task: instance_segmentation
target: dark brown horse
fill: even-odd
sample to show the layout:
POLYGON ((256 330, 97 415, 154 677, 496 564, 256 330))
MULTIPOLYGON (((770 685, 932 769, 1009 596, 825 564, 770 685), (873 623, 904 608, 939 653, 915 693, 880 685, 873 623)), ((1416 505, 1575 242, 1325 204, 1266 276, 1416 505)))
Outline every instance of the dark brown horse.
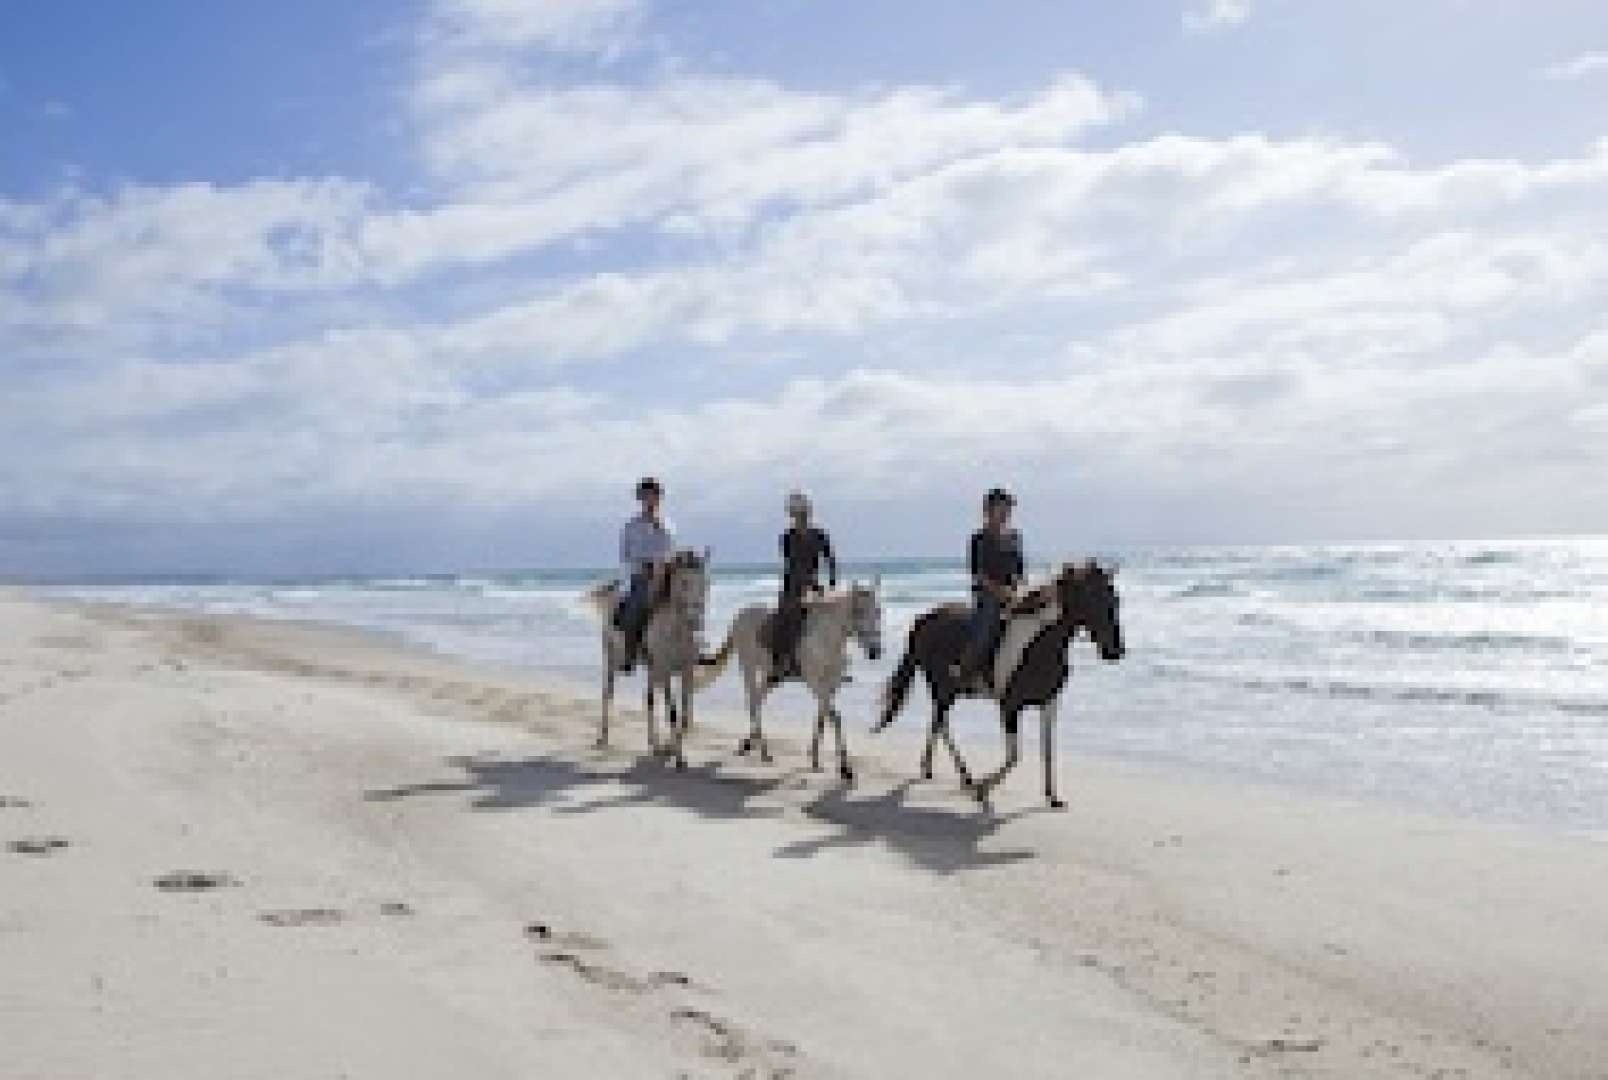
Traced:
POLYGON ((982 803, 1019 760, 1019 720, 1026 708, 1037 708, 1041 715, 1045 794, 1051 808, 1064 807, 1055 790, 1053 733, 1060 697, 1070 674, 1068 647, 1080 629, 1087 629, 1105 661, 1121 660, 1124 650, 1113 571, 1091 562, 1064 565, 1051 581, 1027 594, 1008 614, 993 665, 991 685, 959 681, 951 672, 966 642, 968 613, 964 606, 949 605, 930 610, 916 620, 909 634, 907 648, 885 690, 882 714, 872 731, 881 731, 893 722, 904 704, 918 669, 925 676, 933 701, 931 725, 921 763, 922 778, 931 779, 934 748, 940 738, 946 743, 963 785, 970 787, 982 803), (975 785, 949 729, 949 711, 959 697, 990 697, 998 703, 1005 741, 1005 760, 998 770, 975 785))

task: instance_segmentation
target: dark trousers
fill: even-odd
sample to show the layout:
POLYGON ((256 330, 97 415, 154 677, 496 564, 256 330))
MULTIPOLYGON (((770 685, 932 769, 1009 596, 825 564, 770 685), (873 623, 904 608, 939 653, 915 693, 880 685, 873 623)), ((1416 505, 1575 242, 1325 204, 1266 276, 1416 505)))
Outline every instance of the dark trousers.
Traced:
POLYGON ((779 597, 777 608, 771 627, 771 650, 773 671, 779 672, 789 667, 795 652, 802 630, 805 615, 802 590, 784 589, 779 597))
POLYGON ((650 612, 650 600, 651 572, 640 570, 631 575, 626 591, 620 602, 616 616, 616 625, 626 636, 626 659, 634 662, 650 612))
POLYGON ((993 593, 980 590, 974 593, 973 605, 968 625, 968 638, 961 662, 964 667, 974 670, 984 665, 995 646, 1001 629, 1002 607, 1001 601, 993 593))

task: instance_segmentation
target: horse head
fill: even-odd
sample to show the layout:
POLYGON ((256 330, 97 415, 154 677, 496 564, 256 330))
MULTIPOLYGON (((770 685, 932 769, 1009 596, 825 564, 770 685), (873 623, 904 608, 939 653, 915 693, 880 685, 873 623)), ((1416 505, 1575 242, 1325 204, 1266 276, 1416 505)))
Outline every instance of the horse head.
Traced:
POLYGON ((880 658, 882 650, 882 613, 879 595, 880 581, 875 580, 869 586, 858 583, 852 584, 848 591, 850 633, 859 644, 869 660, 875 661, 880 658))
POLYGON ((1113 662, 1122 659, 1125 649, 1119 615, 1120 601, 1114 583, 1116 571, 1091 560, 1082 563, 1066 564, 1055 579, 1055 590, 1065 619, 1074 630, 1081 626, 1087 629, 1103 660, 1113 662))
POLYGON ((674 552, 667 564, 664 602, 696 633, 704 629, 710 585, 709 580, 707 554, 688 549, 674 552))

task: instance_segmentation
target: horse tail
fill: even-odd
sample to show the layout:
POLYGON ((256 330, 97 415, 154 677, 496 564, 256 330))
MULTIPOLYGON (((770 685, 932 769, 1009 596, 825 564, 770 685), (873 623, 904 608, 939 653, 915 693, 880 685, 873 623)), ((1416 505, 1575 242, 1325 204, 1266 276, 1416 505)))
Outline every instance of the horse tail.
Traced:
POLYGON ((613 606, 619 595, 619 587, 617 582, 610 580, 595 585, 583 595, 583 599, 601 616, 607 618, 613 610, 613 606))
POLYGON ((883 691, 880 719, 871 730, 878 733, 892 723, 903 708, 918 668, 918 663, 914 646, 915 631, 912 630, 906 649, 883 691))
POLYGON ((693 678, 693 691, 702 691, 717 681, 725 669, 735 648, 736 638, 736 628, 735 624, 717 652, 710 656, 700 657, 693 678))

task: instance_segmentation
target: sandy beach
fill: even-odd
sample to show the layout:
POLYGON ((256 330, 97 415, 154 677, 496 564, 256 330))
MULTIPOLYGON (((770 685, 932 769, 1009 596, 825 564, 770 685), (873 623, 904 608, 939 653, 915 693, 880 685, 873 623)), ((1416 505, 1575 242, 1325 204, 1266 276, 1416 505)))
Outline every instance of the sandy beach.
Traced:
MULTIPOLYGON (((1076 700, 1062 722, 1064 813, 1042 810, 1030 758, 985 814, 947 776, 914 784, 916 721, 874 740, 863 717, 848 718, 861 776, 853 789, 804 768, 802 704, 785 697, 770 720, 781 753, 770 768, 734 758, 736 718, 700 713, 684 774, 646 757, 640 717, 619 722, 611 751, 593 751, 595 703, 514 673, 477 668, 370 637, 306 626, 61 605, 0 593, 0 1078, 578 1077, 1608 1077, 1608 841, 1454 820, 1098 761, 1079 754, 1076 700)), ((999 748, 984 742, 975 759, 991 766, 999 748)))

